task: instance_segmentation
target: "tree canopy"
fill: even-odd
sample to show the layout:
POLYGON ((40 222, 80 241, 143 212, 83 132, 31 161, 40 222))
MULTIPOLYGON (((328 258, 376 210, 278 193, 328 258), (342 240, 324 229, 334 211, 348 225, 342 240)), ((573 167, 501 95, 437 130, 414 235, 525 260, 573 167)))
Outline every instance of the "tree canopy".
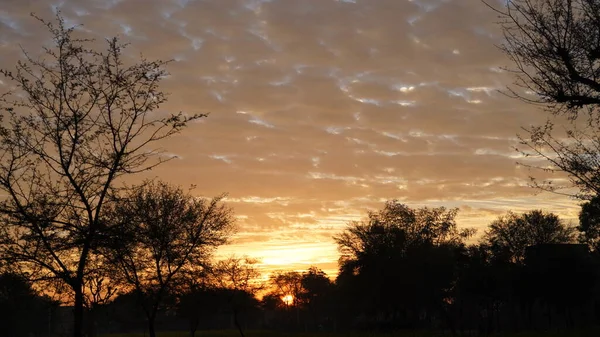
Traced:
POLYGON ((103 230, 106 207, 126 189, 117 182, 121 177, 150 169, 165 161, 155 143, 181 131, 189 121, 207 116, 157 113, 158 109, 168 97, 158 86, 167 73, 165 61, 153 61, 142 58, 136 63, 127 65, 123 55, 126 45, 116 38, 107 39, 105 51, 94 50, 93 41, 79 36, 79 31, 67 25, 59 13, 54 21, 37 20, 46 27, 52 39, 52 46, 42 48, 43 56, 39 57, 26 51, 13 70, 0 71, 15 89, 1 96, 0 104, 3 120, 0 130, 0 191, 6 196, 0 203, 1 228, 0 255, 10 263, 33 274, 32 279, 39 281, 58 281, 58 285, 70 288, 75 309, 74 334, 81 337, 84 300, 83 287, 89 274, 95 272, 90 263, 99 246, 99 234, 103 230))

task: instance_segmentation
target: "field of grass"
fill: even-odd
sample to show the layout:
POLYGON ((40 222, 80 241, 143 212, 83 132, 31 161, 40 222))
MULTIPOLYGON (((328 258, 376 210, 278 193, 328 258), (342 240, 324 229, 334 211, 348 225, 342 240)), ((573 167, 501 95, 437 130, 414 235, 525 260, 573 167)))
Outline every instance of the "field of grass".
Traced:
MULTIPOLYGON (((337 333, 323 332, 311 332, 307 333, 299 332, 267 331, 248 330, 250 331, 244 331, 245 337, 432 337, 445 336, 450 337, 451 333, 436 333, 419 331, 417 332, 410 332, 406 331, 400 332, 367 332, 363 331, 357 332, 341 332, 337 333)), ((200 331, 196 332, 196 337, 240 337, 238 330, 222 330, 220 331, 200 331)), ((183 331, 181 332, 158 332, 156 337, 190 337, 189 332, 183 331)), ((136 334, 115 334, 103 335, 99 337, 149 337, 141 333, 136 334)))
MULTIPOLYGON (((368 332, 364 331, 356 332, 341 332, 337 333, 319 332, 302 333, 296 332, 268 331, 254 331, 244 331, 246 337, 450 337, 453 335, 449 332, 416 331, 380 332, 368 332)), ((595 337, 600 336, 600 330, 590 330, 588 331, 543 331, 510 333, 502 333, 491 335, 494 337, 595 337)), ((196 337, 240 337, 239 332, 235 330, 224 330, 222 331, 200 331, 196 332, 196 337)), ((183 331, 179 332, 161 332, 157 333, 157 337, 190 337, 189 332, 183 331)), ((141 332, 140 334, 114 334, 99 336, 102 337, 148 337, 141 332)), ((461 334, 458 336, 473 337, 478 336, 476 334, 461 334)))

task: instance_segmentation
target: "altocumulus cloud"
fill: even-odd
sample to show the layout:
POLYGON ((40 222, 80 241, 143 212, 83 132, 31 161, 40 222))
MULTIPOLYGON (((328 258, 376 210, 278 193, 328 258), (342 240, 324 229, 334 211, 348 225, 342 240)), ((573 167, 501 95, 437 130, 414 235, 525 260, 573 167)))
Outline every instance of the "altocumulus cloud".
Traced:
POLYGON ((195 184, 202 196, 228 192, 241 228, 233 245, 224 248, 223 253, 238 252, 263 257, 263 268, 305 268, 314 263, 333 273, 337 255, 331 235, 342 229, 348 220, 357 219, 389 198, 398 198, 412 205, 441 205, 464 208, 459 219, 462 225, 484 227, 490 218, 509 209, 522 210, 541 206, 575 218, 574 203, 551 196, 537 196, 526 186, 528 171, 516 166, 517 155, 513 149, 519 127, 544 121, 543 113, 496 93, 513 80, 501 68, 511 64, 493 45, 502 42, 493 14, 478 0, 186 0, 38 1, 4 0, 0 6, 0 62, 4 65, 13 64, 21 54, 19 44, 32 52, 48 42, 39 25, 27 16, 31 11, 48 19, 59 8, 69 24, 84 24, 77 29, 96 38, 99 45, 105 37, 117 35, 132 43, 129 55, 172 60, 163 88, 172 94, 162 111, 211 112, 210 117, 162 145, 179 158, 151 173, 181 185, 195 184))

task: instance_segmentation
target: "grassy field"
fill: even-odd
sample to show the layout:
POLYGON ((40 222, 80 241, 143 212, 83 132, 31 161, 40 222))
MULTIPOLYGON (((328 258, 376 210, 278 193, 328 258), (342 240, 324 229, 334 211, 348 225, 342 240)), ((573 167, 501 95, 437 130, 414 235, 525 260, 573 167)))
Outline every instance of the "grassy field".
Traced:
MULTIPOLYGON (((329 333, 325 332, 319 333, 314 332, 310 333, 287 332, 275 331, 244 331, 246 337, 345 337, 443 337, 449 337, 453 335, 449 332, 413 331, 383 332, 351 332, 329 333)), ((600 336, 600 330, 594 330, 592 331, 545 331, 494 334, 493 337, 595 337, 600 336)), ((195 337, 240 337, 239 333, 235 330, 226 330, 222 331, 198 331, 195 337)), ((157 333, 157 337, 189 337, 189 332, 181 331, 183 332, 161 332, 157 333)), ((149 335, 139 334, 116 334, 104 335, 100 337, 146 337, 149 335)), ((458 336, 465 336, 474 337, 478 335, 474 334, 462 334, 458 336)))
MULTIPOLYGON (((343 332, 338 333, 318 332, 311 332, 307 333, 274 331, 251 331, 244 331, 245 337, 397 337, 423 337, 452 336, 448 333, 416 332, 374 332, 372 333, 363 331, 359 332, 343 332)), ((196 337, 240 337, 238 330, 225 330, 223 331, 200 331, 196 332, 196 337)), ((190 337, 189 332, 184 331, 182 332, 161 332, 157 333, 157 337, 190 337)), ((148 335, 140 334, 115 334, 103 335, 100 337, 148 337, 148 335)))

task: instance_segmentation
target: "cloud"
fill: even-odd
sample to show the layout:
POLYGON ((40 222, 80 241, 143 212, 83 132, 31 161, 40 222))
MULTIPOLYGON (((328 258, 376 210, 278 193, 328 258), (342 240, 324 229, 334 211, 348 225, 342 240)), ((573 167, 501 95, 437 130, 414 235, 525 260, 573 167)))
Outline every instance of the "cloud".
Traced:
POLYGON ((133 44, 126 51, 129 63, 135 61, 140 53, 151 59, 175 60, 167 67, 171 74, 161 85, 171 98, 159 111, 209 112, 210 116, 160 145, 178 158, 148 174, 185 186, 196 184, 199 195, 210 196, 228 192, 228 201, 240 215, 238 222, 240 229, 234 245, 224 248, 223 254, 233 251, 264 257, 265 268, 304 267, 314 262, 334 273, 337 254, 331 236, 342 229, 347 221, 358 219, 368 210, 380 208, 387 199, 398 198, 412 205, 457 205, 465 209, 459 218, 461 225, 482 227, 504 210, 546 207, 572 218, 575 204, 555 196, 537 195, 527 185, 528 171, 516 165, 516 135, 522 126, 544 122, 544 112, 501 95, 498 90, 513 82, 510 73, 499 70, 511 63, 494 45, 502 42, 494 13, 478 0, 353 1, 319 0, 138 0, 86 1, 68 0, 54 4, 41 0, 4 1, 0 19, 0 60, 6 67, 22 56, 19 44, 34 54, 50 42, 41 25, 28 16, 30 11, 50 20, 55 5, 59 6, 69 25, 78 25, 77 32, 96 38, 100 48, 105 37, 116 35, 133 44))

